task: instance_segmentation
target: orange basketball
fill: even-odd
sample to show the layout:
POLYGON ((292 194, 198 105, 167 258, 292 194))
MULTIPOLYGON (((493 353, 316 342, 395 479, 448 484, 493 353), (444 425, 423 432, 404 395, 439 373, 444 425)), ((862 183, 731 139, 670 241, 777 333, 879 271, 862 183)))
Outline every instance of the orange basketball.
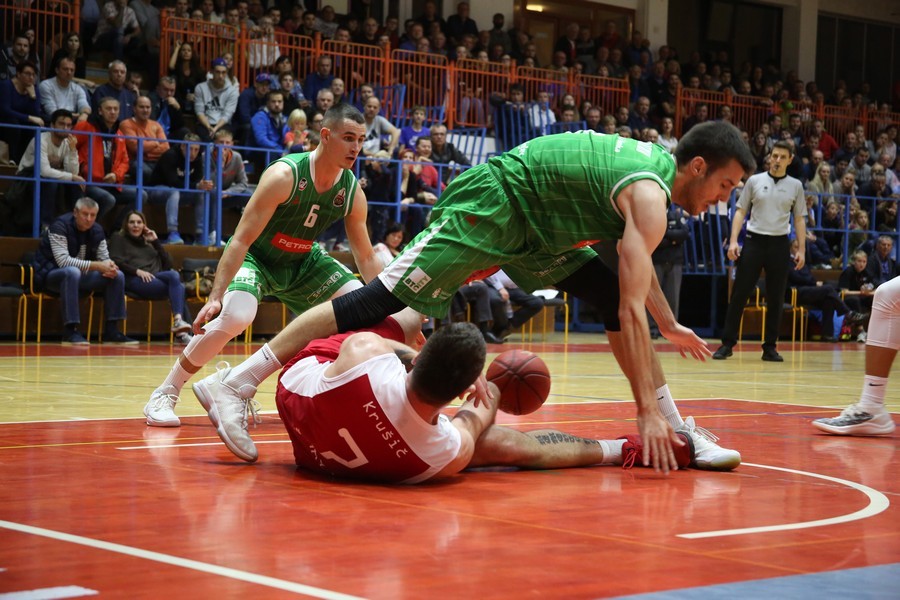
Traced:
POLYGON ((489 365, 486 378, 500 389, 499 409, 507 413, 517 415, 529 414, 539 409, 546 400, 549 394, 551 383, 550 373, 544 361, 536 354, 523 350, 512 350, 501 353, 489 365))

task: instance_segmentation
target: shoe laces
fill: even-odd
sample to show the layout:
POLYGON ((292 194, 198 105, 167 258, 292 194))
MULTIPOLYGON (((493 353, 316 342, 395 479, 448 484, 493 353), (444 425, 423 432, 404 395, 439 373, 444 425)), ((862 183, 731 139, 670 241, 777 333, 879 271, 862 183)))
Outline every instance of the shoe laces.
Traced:
POLYGON ((840 415, 840 418, 851 417, 857 417, 870 415, 870 413, 860 408, 858 404, 852 404, 843 409, 840 415))
POLYGON ((685 421, 685 430, 690 433, 696 434, 710 442, 715 443, 719 440, 718 436, 706 429, 697 425, 696 424, 693 417, 688 417, 685 421))
POLYGON ((240 410, 242 417, 242 429, 247 430, 251 421, 256 426, 261 424, 262 420, 258 413, 260 406, 259 402, 255 400, 252 394, 257 389, 251 386, 243 386, 236 388, 224 382, 225 374, 222 373, 230 369, 229 363, 222 361, 216 364, 216 369, 220 384, 232 391, 243 405, 240 410))
POLYGON ((637 450, 633 444, 627 444, 622 447, 623 455, 623 459, 622 470, 629 470, 633 468, 638 458, 638 454, 637 450))

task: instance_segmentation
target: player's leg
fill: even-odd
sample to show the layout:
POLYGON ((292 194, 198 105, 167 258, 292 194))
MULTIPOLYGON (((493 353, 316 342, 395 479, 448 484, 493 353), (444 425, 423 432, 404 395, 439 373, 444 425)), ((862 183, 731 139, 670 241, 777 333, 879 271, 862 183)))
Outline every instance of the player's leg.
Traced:
POLYGON ((843 410, 839 417, 818 419, 812 423, 819 429, 829 433, 841 435, 890 435, 895 429, 895 425, 884 404, 890 371, 897 352, 900 348, 900 276, 880 285, 875 293, 866 346, 866 357, 865 376, 859 401, 843 410))
POLYGON ((154 391, 144 408, 147 424, 153 426, 180 426, 180 421, 173 411, 186 382, 206 364, 219 354, 224 347, 252 323, 256 315, 266 276, 249 254, 223 296, 222 309, 219 315, 204 326, 204 333, 193 337, 176 361, 165 379, 154 391))
MULTIPOLYGON (((492 424, 477 440, 474 454, 468 466, 472 468, 492 466, 511 466, 526 469, 548 469, 582 467, 593 465, 625 465, 629 467, 639 461, 642 450, 639 436, 633 435, 613 440, 601 440, 581 437, 553 429, 544 429, 524 432, 492 424)), ((685 435, 685 445, 678 450, 677 457, 679 467, 687 467, 691 460, 691 445, 685 435)))

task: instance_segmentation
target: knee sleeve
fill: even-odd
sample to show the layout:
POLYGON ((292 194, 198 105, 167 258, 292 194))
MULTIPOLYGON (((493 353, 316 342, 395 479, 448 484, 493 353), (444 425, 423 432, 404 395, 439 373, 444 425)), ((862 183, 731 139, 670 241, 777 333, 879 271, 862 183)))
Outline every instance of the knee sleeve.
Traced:
POLYGON ((606 331, 620 331, 620 324, 618 315, 619 303, 619 284, 617 276, 599 257, 595 257, 570 276, 555 284, 556 288, 592 305, 599 311, 604 321, 606 331))
POLYGON ((207 363, 220 353, 227 343, 246 329, 254 319, 258 308, 258 302, 252 294, 242 291, 236 290, 227 292, 223 299, 223 307, 221 313, 214 319, 205 325, 203 335, 195 335, 184 351, 184 355, 191 364, 200 367, 207 363))
POLYGON ((878 287, 874 296, 872 311, 867 334, 867 344, 896 350, 900 350, 900 276, 885 283, 878 287))
POLYGON ((364 286, 349 293, 336 298, 332 301, 338 332, 345 332, 373 326, 392 314, 398 312, 407 306, 389 292, 379 278, 375 278, 364 286))

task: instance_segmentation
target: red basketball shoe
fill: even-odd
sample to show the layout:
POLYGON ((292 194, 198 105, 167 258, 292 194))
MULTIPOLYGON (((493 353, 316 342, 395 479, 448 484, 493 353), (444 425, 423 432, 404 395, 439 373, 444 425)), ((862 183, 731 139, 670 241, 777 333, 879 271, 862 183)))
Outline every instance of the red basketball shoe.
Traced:
MULTIPOLYGON (((636 465, 643 466, 642 461, 643 443, 639 434, 630 434, 616 438, 625 440, 622 450, 623 458, 623 469, 629 469, 636 465)), ((692 440, 686 434, 680 433, 675 434, 684 442, 683 446, 673 446, 676 462, 679 468, 686 468, 690 464, 694 457, 694 448, 692 440)))

